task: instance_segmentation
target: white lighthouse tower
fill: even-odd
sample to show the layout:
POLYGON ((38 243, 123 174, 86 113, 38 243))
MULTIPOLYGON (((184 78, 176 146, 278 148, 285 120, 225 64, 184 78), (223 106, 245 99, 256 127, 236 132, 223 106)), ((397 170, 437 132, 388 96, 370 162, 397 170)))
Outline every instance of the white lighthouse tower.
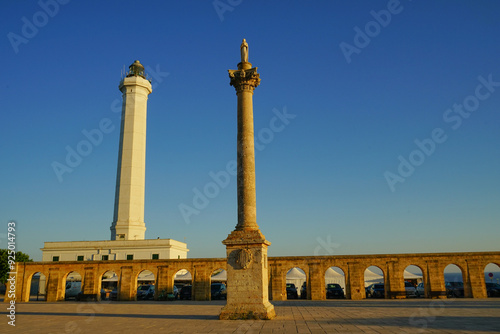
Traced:
POLYGON ((152 90, 152 85, 146 77, 144 66, 137 59, 130 67, 126 77, 120 81, 119 88, 123 94, 121 125, 113 222, 111 226, 111 240, 85 241, 45 242, 42 251, 42 261, 72 261, 141 260, 182 259, 187 258, 188 249, 186 243, 174 240, 157 237, 153 239, 145 239, 146 226, 144 220, 145 184, 146 130, 147 103, 148 97, 152 90))
POLYGON ((144 240, 146 228, 144 220, 145 176, 146 142, 147 97, 152 91, 151 83, 146 79, 144 67, 137 59, 130 67, 126 76, 120 83, 119 88, 123 94, 122 114, 115 199, 114 214, 111 230, 111 240, 144 240))

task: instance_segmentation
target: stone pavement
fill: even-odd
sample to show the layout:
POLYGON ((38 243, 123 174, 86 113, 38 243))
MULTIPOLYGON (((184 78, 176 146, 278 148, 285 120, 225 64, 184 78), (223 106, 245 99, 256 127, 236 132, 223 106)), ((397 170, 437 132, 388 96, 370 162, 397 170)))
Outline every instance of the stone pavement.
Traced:
POLYGON ((359 301, 345 300, 310 301, 294 300, 274 303, 278 317, 272 321, 240 320, 218 320, 217 316, 226 301, 185 301, 163 302, 146 301, 136 302, 60 302, 56 303, 34 302, 16 304, 16 327, 8 326, 7 303, 0 304, 0 333, 124 333, 231 333, 235 334, 254 333, 421 333, 500 333, 500 298, 488 299, 459 299, 437 300, 422 299, 400 300, 363 300, 359 301))

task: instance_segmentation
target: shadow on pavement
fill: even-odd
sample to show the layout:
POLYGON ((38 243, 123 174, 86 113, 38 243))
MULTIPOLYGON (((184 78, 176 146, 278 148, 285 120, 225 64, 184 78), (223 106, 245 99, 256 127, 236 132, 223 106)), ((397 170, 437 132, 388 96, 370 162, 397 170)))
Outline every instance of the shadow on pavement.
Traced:
POLYGON ((386 300, 382 299, 374 300, 333 300, 313 301, 299 300, 277 301, 271 301, 272 304, 276 306, 306 306, 323 307, 356 308, 376 307, 379 308, 417 308, 428 307, 434 305, 442 305, 447 308, 470 308, 474 309, 487 308, 500 309, 500 298, 494 299, 462 299, 451 298, 449 299, 414 299, 408 300, 404 299, 400 300, 386 300))
MULTIPOLYGON (((131 314, 127 313, 119 314, 93 313, 94 312, 82 313, 84 312, 79 313, 71 312, 73 313, 59 312, 18 312, 17 315, 47 316, 67 316, 86 317, 111 318, 128 318, 161 319, 179 319, 202 320, 217 320, 219 316, 215 315, 191 315, 169 314, 131 314)), ((0 314, 8 314, 5 312, 0 312, 0 314)))

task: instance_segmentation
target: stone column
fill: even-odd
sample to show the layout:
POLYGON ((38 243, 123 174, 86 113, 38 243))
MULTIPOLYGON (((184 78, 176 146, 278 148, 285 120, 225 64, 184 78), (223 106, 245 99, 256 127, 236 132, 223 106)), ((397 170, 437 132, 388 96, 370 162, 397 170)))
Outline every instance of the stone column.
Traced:
POLYGON ((325 270, 321 265, 320 260, 315 260, 315 262, 309 262, 308 264, 309 268, 309 272, 307 286, 307 299, 314 300, 326 300, 325 277, 325 270))
POLYGON ((137 299, 136 293, 137 287, 137 281, 134 282, 135 275, 133 275, 133 266, 122 266, 121 269, 119 282, 118 293, 118 300, 123 301, 131 301, 137 299))
POLYGON ((348 262, 347 265, 348 270, 345 272, 346 294, 347 294, 346 298, 349 298, 353 300, 360 300, 366 298, 364 283, 364 271, 362 271, 361 265, 356 262, 348 262))
POLYGON ((144 219, 145 182, 146 134, 147 99, 152 90, 151 83, 146 78, 143 65, 137 59, 129 68, 128 74, 120 83, 119 88, 123 95, 122 115, 121 124, 117 176, 115 198, 114 216, 111 228, 111 240, 144 240, 146 229, 144 219))
POLYGON ((155 296, 155 300, 157 300, 159 296, 164 289, 168 293, 173 293, 174 278, 175 274, 171 268, 170 270, 168 265, 166 266, 158 266, 157 271, 156 281, 155 296))
POLYGON ((49 302, 61 301, 64 300, 65 294, 65 288, 63 280, 61 279, 61 275, 58 268, 49 268, 49 273, 47 278, 47 282, 46 301, 49 302))
POLYGON ((463 263, 459 263, 462 271, 462 276, 464 292, 464 297, 467 298, 472 298, 472 290, 469 272, 469 266, 467 262, 463 263))
POLYGON ((466 295, 464 297, 481 298, 487 298, 487 294, 485 281, 484 276, 484 265, 480 264, 477 259, 467 259, 467 272, 468 280, 470 284, 470 296, 466 295))
POLYGON ((228 286, 227 305, 221 310, 220 319, 271 319, 275 317, 274 306, 269 302, 268 293, 268 286, 269 282, 267 256, 267 248, 270 244, 260 231, 256 221, 255 163, 253 116, 253 92, 260 82, 260 78, 256 68, 252 68, 252 64, 248 62, 248 45, 244 40, 241 46, 241 61, 238 65, 238 70, 229 70, 230 84, 235 88, 237 96, 237 162, 238 166, 237 179, 238 221, 235 229, 223 243, 226 247, 228 266, 228 286))
POLYGON ((281 263, 276 263, 270 265, 269 269, 271 274, 270 276, 271 282, 271 296, 272 300, 277 301, 281 301, 286 300, 286 272, 284 272, 285 268, 281 263))
POLYGON ((99 282, 99 278, 96 274, 96 267, 84 267, 84 277, 82 277, 82 282, 83 284, 82 289, 83 299, 86 300, 92 299, 93 300, 100 300, 99 282))
POLYGON ((210 273, 205 264, 195 264, 194 267, 194 273, 192 289, 192 300, 203 301, 210 300, 211 296, 210 297, 211 289, 211 280, 210 273))
POLYGON ((406 291, 404 283, 404 270, 402 271, 399 264, 395 261, 388 261, 386 264, 386 273, 385 277, 386 285, 385 292, 386 298, 395 299, 399 299, 406 298, 406 291))
MULTIPOLYGON (((16 291, 16 300, 22 302, 29 302, 30 298, 31 288, 31 284, 33 280, 33 275, 35 274, 27 273, 25 272, 23 266, 18 266, 18 276, 21 271, 22 271, 20 278, 17 279, 16 285, 21 283, 22 289, 19 289, 19 284, 17 289, 21 291, 16 291), (26 277, 26 279, 22 279, 22 277, 26 277)), ((5 296, 4 301, 8 301, 8 292, 9 290, 7 288, 5 296)), ((39 283, 40 285, 40 280, 39 283)))
POLYGON ((424 298, 429 298, 429 289, 428 284, 425 283, 428 281, 428 277, 429 275, 427 266, 424 266, 420 264, 418 265, 422 272, 423 278, 422 283, 424 283, 424 298))
POLYGON ((426 290, 430 298, 438 298, 443 299, 447 298, 446 296, 446 292, 444 278, 444 269, 440 263, 436 260, 427 260, 427 273, 428 271, 427 281, 423 284, 426 286, 426 290))

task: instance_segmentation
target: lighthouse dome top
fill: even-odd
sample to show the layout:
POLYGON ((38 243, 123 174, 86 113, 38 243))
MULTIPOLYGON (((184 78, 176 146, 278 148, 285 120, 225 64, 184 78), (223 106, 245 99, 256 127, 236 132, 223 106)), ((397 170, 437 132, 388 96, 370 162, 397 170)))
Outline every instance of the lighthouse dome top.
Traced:
POLYGON ((129 77, 136 76, 140 76, 144 78, 146 78, 145 70, 143 65, 138 61, 140 60, 135 60, 134 63, 129 66, 129 71, 126 76, 129 77))

